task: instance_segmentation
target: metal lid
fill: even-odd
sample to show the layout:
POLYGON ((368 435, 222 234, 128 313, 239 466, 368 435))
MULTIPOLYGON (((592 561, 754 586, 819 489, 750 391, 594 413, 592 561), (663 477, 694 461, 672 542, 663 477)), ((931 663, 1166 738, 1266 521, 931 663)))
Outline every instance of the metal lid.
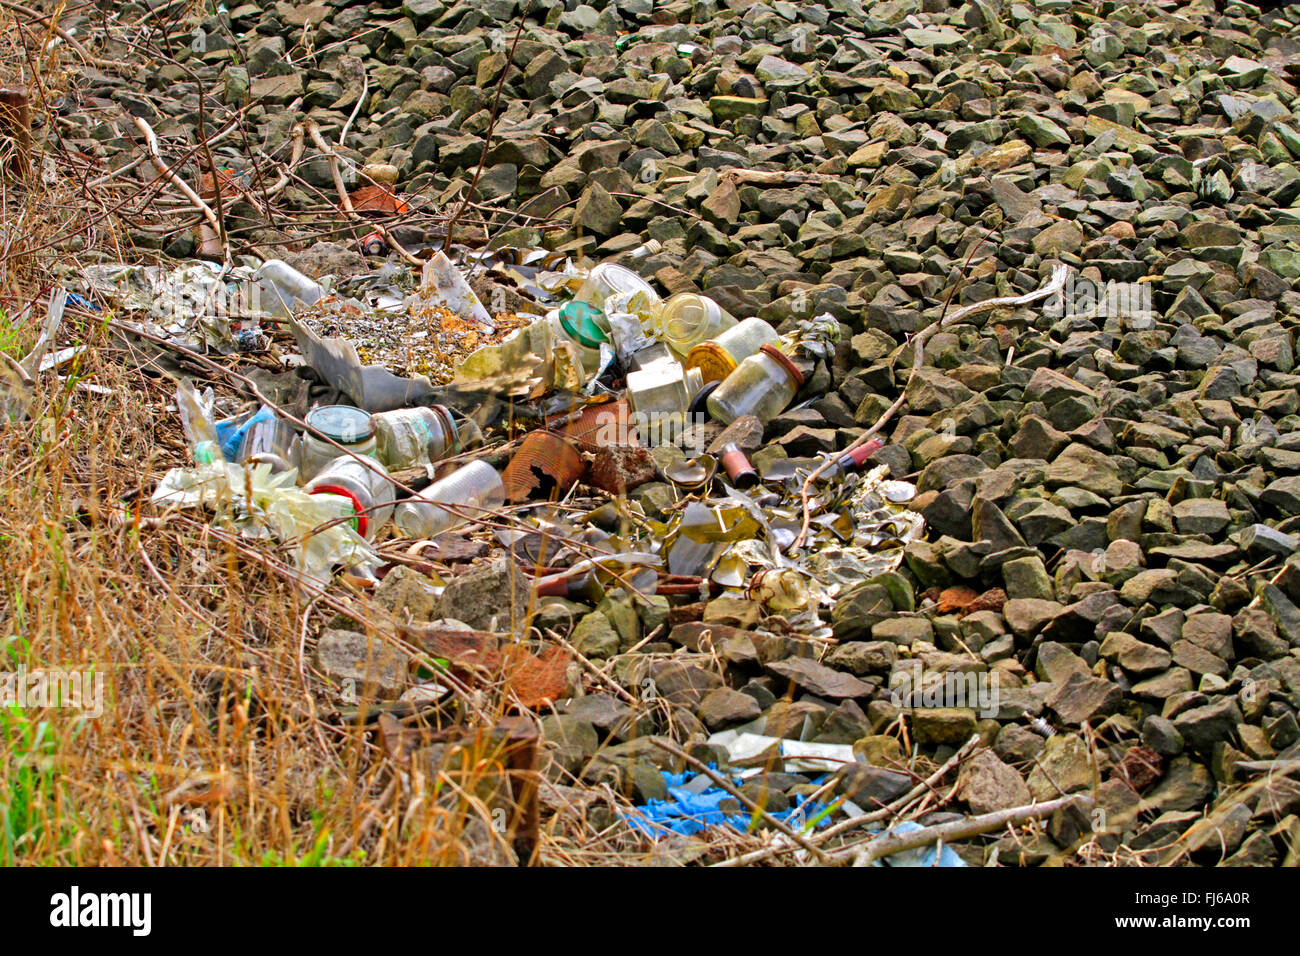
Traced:
POLYGON ((687 368, 698 369, 706 382, 719 382, 727 377, 737 366, 737 362, 725 348, 712 341, 696 344, 688 353, 685 364, 687 368))
POLYGON ((373 436, 374 430, 370 414, 356 407, 344 405, 331 405, 316 407, 306 415, 305 421, 308 426, 340 444, 349 444, 361 442, 373 436))
POLYGON ((803 373, 798 369, 787 355, 774 345, 766 344, 760 347, 760 352, 770 357, 789 373, 798 388, 802 387, 805 381, 803 373))

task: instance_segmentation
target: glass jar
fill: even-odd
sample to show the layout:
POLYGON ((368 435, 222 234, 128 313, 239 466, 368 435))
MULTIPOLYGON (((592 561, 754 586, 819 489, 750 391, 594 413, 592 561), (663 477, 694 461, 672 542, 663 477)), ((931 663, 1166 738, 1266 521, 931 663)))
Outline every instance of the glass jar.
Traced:
POLYGON ((450 410, 440 404, 435 406, 395 410, 372 415, 379 461, 391 470, 415 467, 437 461, 459 450, 459 436, 450 410))
POLYGON ((692 397, 702 384, 697 370, 685 370, 679 362, 672 360, 659 360, 627 375, 627 395, 641 438, 651 445, 674 441, 685 427, 685 416, 692 397))
POLYGON ((409 499, 396 506, 395 521, 406 536, 427 538, 443 533, 467 521, 481 517, 484 510, 498 508, 505 503, 505 488, 499 473, 484 461, 474 461, 426 488, 418 498, 409 499))
POLYGON ((685 362, 687 367, 699 369, 705 382, 724 380, 745 358, 757 353, 763 345, 777 345, 780 341, 779 335, 769 323, 756 317, 750 317, 726 329, 710 340, 700 342, 690 349, 685 362))
POLYGON ((661 342, 656 342, 633 353, 629 358, 626 367, 631 371, 642 370, 660 362, 669 361, 675 361, 672 354, 666 345, 661 342))
POLYGON ((609 262, 603 262, 591 269, 575 298, 598 309, 605 310, 607 299, 612 299, 619 307, 616 311, 627 311, 639 314, 651 311, 661 303, 660 295, 641 276, 631 269, 609 262))
POLYGON ((677 293, 664 302, 657 314, 657 321, 662 339, 677 353, 684 356, 697 344, 716 337, 737 324, 735 319, 712 299, 695 293, 677 293))
MULTIPOLYGON (((377 458, 375 437, 370 415, 361 409, 344 405, 332 405, 315 408, 304 419, 309 428, 320 432, 354 454, 377 458)), ((303 482, 312 479, 331 461, 341 454, 340 450, 315 435, 310 430, 303 435, 299 455, 299 477, 303 482)))
POLYGON ((336 495, 351 501, 355 530, 364 537, 371 539, 393 514, 395 493, 386 469, 377 461, 360 461, 349 456, 339 456, 326 464, 315 477, 304 486, 306 493, 314 495, 336 495))
POLYGON ((237 456, 238 462, 254 464, 265 463, 270 465, 273 473, 280 473, 294 466, 297 459, 297 436, 288 422, 272 415, 254 420, 244 433, 239 445, 237 456))
POLYGON ((764 422, 770 421, 787 407, 804 383, 803 376, 786 355, 773 345, 763 345, 757 353, 744 359, 736 368, 708 397, 707 404, 710 416, 726 425, 745 415, 752 415, 764 422))

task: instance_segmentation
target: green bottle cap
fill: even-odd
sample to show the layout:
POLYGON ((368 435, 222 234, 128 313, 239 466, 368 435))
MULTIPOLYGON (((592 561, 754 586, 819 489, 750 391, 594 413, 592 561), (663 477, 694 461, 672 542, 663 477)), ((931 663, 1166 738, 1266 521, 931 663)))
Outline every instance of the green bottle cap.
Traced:
POLYGON ((571 301, 560 308, 559 317, 561 325, 567 333, 587 348, 598 348, 601 344, 609 341, 609 336, 598 320, 604 319, 603 312, 588 303, 580 301, 571 301))

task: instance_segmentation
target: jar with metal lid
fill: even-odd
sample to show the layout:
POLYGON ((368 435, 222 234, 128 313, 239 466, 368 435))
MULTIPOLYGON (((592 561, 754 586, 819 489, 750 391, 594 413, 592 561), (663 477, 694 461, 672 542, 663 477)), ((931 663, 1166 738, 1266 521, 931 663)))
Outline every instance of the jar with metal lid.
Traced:
POLYGON ((787 407, 804 383, 803 375, 785 354, 774 345, 763 345, 757 353, 744 359, 737 367, 708 397, 707 406, 711 417, 727 425, 743 415, 752 415, 765 422, 777 416, 787 407))
POLYGON ((378 458, 390 470, 409 468, 437 461, 459 451, 459 435, 450 410, 440 405, 395 410, 372 415, 371 420, 374 427, 378 458))
POLYGON ((726 329, 710 340, 700 342, 690 349, 685 362, 687 367, 699 369, 705 382, 724 380, 745 358, 757 353, 763 345, 777 345, 780 341, 779 335, 769 323, 757 317, 750 317, 726 329))
POLYGON ((426 488, 419 497, 406 500, 396 507, 395 522, 405 535, 416 537, 431 537, 451 529, 467 521, 483 517, 483 510, 498 508, 504 503, 506 490, 500 474, 486 462, 479 460, 470 463, 426 488))
POLYGON ((674 295, 664 302, 657 312, 657 323, 662 340, 680 355, 686 356, 693 346, 716 337, 737 324, 736 320, 715 301, 707 296, 686 292, 674 295))
POLYGON ((354 529, 363 537, 372 538, 393 514, 395 493, 386 468, 376 460, 361 461, 349 456, 340 456, 327 463, 314 478, 305 485, 304 489, 308 494, 336 495, 347 499, 353 504, 354 529))
MULTIPOLYGON (((370 415, 361 409, 344 405, 319 406, 308 413, 304 420, 310 428, 323 434, 354 454, 377 458, 375 437, 370 415)), ((303 434, 299 456, 299 479, 305 481, 315 477, 324 466, 341 454, 339 449, 316 436, 310 430, 303 434)))

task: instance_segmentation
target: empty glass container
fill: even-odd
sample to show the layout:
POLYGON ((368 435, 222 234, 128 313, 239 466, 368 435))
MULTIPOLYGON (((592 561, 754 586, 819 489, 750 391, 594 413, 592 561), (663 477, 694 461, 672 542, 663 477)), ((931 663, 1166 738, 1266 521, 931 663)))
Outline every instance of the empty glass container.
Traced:
POLYGON ((691 398, 702 384, 697 370, 685 370, 679 362, 672 360, 659 360, 627 375, 627 396, 642 439, 653 445, 675 440, 685 426, 685 417, 691 398))
POLYGON ((685 356, 695 345, 718 336, 727 329, 736 326, 736 320, 711 298, 693 293, 679 293, 666 300, 657 312, 658 325, 662 339, 680 355, 685 356))
POLYGON ((458 432, 451 413, 444 405, 394 410, 372 415, 371 420, 374 427, 378 458, 388 468, 394 470, 413 467, 440 460, 459 450, 458 432))
POLYGON ((752 415, 765 422, 775 417, 787 407, 803 384, 803 376, 786 355, 773 345, 763 345, 759 352, 744 359, 737 367, 708 397, 707 406, 711 416, 722 423, 727 424, 744 415, 752 415))
POLYGON ((604 262, 594 267, 588 274, 576 297, 579 300, 599 309, 605 309, 607 299, 613 299, 619 306, 619 311, 629 311, 639 313, 650 310, 659 305, 661 301, 660 297, 650 284, 634 271, 614 263, 604 262))
MULTIPOLYGON (((307 425, 325 435, 354 454, 377 458, 375 437, 370 415, 361 409, 344 405, 332 405, 315 408, 304 417, 307 425)), ((316 476, 324 466, 341 454, 340 450, 308 431, 303 435, 299 455, 299 480, 307 481, 316 476)))
POLYGON ((690 349, 685 363, 688 368, 699 369, 705 382, 724 380, 746 358, 758 352, 763 345, 777 345, 781 338, 770 324, 756 317, 750 317, 725 329, 715 337, 707 341, 701 341, 690 349))
POLYGON ((288 422, 276 417, 263 417, 253 422, 245 432, 238 448, 238 461, 252 464, 265 463, 270 465, 273 472, 278 473, 293 468, 297 460, 297 436, 288 422))

